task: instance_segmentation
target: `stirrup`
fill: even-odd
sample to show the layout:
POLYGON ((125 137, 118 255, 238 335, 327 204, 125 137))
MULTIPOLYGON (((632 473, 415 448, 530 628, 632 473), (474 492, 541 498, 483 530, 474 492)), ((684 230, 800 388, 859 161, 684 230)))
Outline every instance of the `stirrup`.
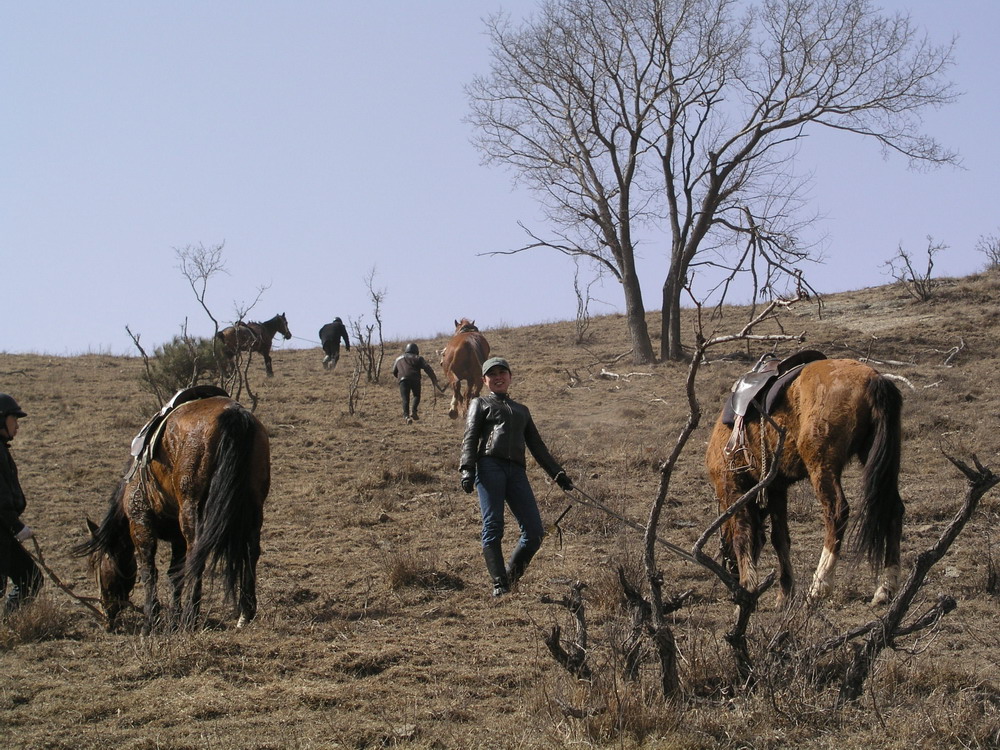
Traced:
POLYGON ((731 472, 736 473, 752 470, 756 468, 753 456, 745 443, 739 445, 731 452, 726 452, 728 460, 728 467, 731 472))

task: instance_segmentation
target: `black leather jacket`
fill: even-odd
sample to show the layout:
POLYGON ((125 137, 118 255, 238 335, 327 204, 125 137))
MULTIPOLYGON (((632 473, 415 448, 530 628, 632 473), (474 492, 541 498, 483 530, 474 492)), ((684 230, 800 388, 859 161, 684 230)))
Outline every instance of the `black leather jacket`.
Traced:
POLYGON ((551 455, 539 434, 527 407, 501 394, 491 393, 473 400, 468 412, 460 466, 461 473, 474 475, 478 458, 486 456, 508 460, 524 466, 526 461, 525 454, 526 447, 541 467, 553 478, 563 470, 551 455))
POLYGON ((19 518, 25 509, 26 503, 24 494, 19 483, 17 469, 12 457, 6 440, 0 440, 0 527, 5 528, 15 535, 23 529, 24 525, 19 518))
POLYGON ((433 384, 438 385, 437 378, 432 368, 422 355, 408 354, 403 354, 397 358, 394 362, 392 370, 393 375, 400 380, 419 381, 421 376, 421 371, 426 372, 433 384))

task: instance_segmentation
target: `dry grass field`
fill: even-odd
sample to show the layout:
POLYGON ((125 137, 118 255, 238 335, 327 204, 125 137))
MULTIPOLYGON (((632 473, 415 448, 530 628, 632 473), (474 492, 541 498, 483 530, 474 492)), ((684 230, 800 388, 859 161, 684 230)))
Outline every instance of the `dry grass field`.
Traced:
MULTIPOLYGON (((273 482, 264 521, 258 620, 237 632, 214 587, 208 591, 206 628, 198 632, 139 635, 133 614, 130 632, 110 634, 81 606, 48 581, 40 600, 0 627, 0 746, 7 748, 539 748, 581 746, 629 748, 997 748, 1000 743, 1000 505, 997 491, 990 491, 946 558, 931 571, 915 614, 946 592, 959 602, 956 611, 882 655, 860 701, 837 709, 837 658, 814 676, 763 675, 753 694, 729 688, 735 672, 724 637, 734 613, 725 590, 707 571, 660 551, 667 595, 693 589, 691 600, 671 617, 681 660, 682 700, 664 705, 655 664, 647 659, 637 684, 621 681, 616 644, 626 624, 615 574, 619 566, 641 583, 641 536, 615 519, 577 505, 565 515, 562 536, 550 535, 518 590, 496 601, 490 597, 479 547, 477 506, 459 487, 457 468, 462 423, 447 418, 447 402, 426 384, 420 422, 404 425, 392 375, 362 387, 355 414, 347 409, 353 350, 333 373, 323 370, 321 351, 279 349, 270 380, 255 361, 259 417, 271 432, 273 482), (577 681, 552 659, 542 638, 556 625, 573 634, 568 612, 541 599, 562 597, 574 581, 584 581, 592 680, 577 681)), ((880 370, 905 378, 901 491, 907 506, 903 546, 904 571, 935 540, 961 505, 967 484, 941 450, 1000 469, 998 361, 1000 277, 985 275, 943 281, 931 301, 919 304, 894 285, 829 296, 822 309, 802 303, 783 317, 784 328, 830 356, 879 359, 880 370)), ((658 469, 687 419, 686 364, 630 366, 622 317, 594 318, 585 345, 575 346, 573 321, 484 330, 495 352, 513 363, 513 396, 529 405, 550 449, 584 490, 635 520, 645 521, 658 484, 658 469), (597 377, 603 368, 623 376, 616 380, 597 377)), ((99 519, 125 463, 132 436, 159 406, 139 387, 140 359, 98 355, 70 357, 0 354, 0 390, 13 393, 29 414, 13 446, 30 507, 23 519, 36 530, 47 565, 81 594, 97 593, 84 562, 69 552, 85 535, 84 517, 99 519)), ((687 548, 715 515, 703 462, 704 445, 725 392, 761 351, 734 346, 712 352, 696 383, 704 414, 673 477, 660 535, 687 548)), ((843 564, 834 597, 816 606, 777 610, 768 591, 750 629, 752 657, 766 654, 776 633, 788 631, 802 648, 871 620, 869 568, 843 564)), ((789 494, 797 581, 804 592, 820 552, 821 522, 812 492, 803 485, 789 494)), ((563 512, 570 500, 533 465, 529 469, 546 521, 563 512)), ((731 309, 709 325, 722 334, 736 331, 746 311, 731 309)), ((417 342, 434 365, 446 338, 417 342)), ((845 485, 852 498, 859 473, 852 468, 845 485)), ((391 342, 384 370, 405 344, 391 342)), ((761 568, 769 572, 775 559, 766 547, 761 568)))

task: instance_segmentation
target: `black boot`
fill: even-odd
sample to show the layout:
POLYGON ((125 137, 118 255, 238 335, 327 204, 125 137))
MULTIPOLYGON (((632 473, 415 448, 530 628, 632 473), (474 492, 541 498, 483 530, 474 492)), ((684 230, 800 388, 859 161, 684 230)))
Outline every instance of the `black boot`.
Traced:
POLYGON ((523 542, 519 542, 512 555, 506 569, 508 581, 511 586, 515 585, 522 576, 541 544, 526 544, 523 542))
POLYGON ((493 583, 493 597, 499 597, 509 592, 509 583, 500 543, 496 542, 483 547, 483 553, 488 573, 493 583))

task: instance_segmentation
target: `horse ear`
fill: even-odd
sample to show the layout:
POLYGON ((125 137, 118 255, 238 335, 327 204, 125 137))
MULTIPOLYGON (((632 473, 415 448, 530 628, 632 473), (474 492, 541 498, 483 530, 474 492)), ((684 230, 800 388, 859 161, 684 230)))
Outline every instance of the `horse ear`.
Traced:
POLYGON ((98 530, 98 526, 87 516, 86 522, 90 536, 93 538, 95 537, 98 530))
POLYGON ((456 330, 459 326, 459 322, 456 320, 454 320, 454 324, 456 328, 456 330))

